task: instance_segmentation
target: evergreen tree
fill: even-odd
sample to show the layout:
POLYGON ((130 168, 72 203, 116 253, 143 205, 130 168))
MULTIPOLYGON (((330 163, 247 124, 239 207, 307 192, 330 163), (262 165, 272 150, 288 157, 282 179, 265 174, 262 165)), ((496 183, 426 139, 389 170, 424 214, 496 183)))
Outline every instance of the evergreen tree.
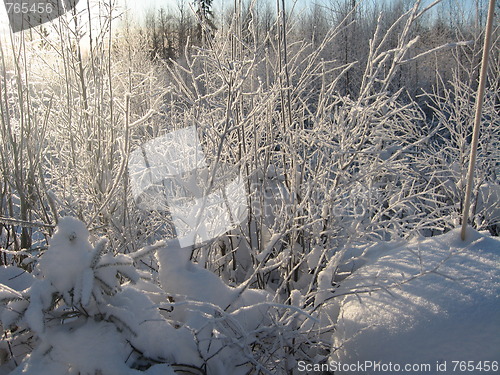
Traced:
POLYGON ((204 44, 207 38, 213 37, 213 32, 217 29, 214 22, 214 15, 212 9, 212 4, 213 0, 194 0, 197 7, 196 14, 198 19, 197 32, 197 39, 199 43, 204 44))

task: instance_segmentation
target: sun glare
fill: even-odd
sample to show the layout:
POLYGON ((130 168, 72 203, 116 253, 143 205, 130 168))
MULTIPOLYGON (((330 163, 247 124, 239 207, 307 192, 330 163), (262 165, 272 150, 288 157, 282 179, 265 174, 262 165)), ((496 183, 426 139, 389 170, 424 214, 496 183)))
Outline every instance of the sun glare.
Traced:
POLYGON ((0 5, 0 33, 3 34, 8 33, 9 29, 9 22, 5 6, 4 5, 0 5))

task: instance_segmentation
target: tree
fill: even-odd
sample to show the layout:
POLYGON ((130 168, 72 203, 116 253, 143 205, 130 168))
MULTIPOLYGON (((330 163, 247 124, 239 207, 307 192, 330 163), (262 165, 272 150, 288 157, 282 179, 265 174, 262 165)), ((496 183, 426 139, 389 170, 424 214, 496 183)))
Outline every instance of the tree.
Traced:
POLYGON ((211 10, 213 0, 196 0, 197 9, 196 14, 198 19, 197 32, 197 39, 199 43, 204 44, 207 38, 212 38, 215 30, 217 29, 214 22, 214 15, 212 9, 211 10))

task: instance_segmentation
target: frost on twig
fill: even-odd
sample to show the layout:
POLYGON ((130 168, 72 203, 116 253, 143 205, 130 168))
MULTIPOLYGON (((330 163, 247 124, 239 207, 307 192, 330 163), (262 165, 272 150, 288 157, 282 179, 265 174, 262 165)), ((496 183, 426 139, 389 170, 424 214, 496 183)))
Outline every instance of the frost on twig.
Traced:
POLYGON ((86 374, 100 371, 111 374, 137 374, 141 372, 132 369, 135 362, 150 360, 174 363, 185 358, 180 354, 192 356, 192 364, 197 366, 200 362, 195 354, 194 338, 187 329, 175 329, 162 315, 145 292, 133 286, 144 276, 135 268, 133 258, 123 254, 114 255, 106 250, 107 240, 99 239, 95 246, 91 244, 89 231, 82 222, 71 217, 62 217, 46 251, 41 255, 38 264, 39 274, 24 291, 20 292, 1 284, 0 295, 3 307, 0 311, 2 325, 10 341, 15 342, 21 339, 18 332, 30 332, 32 336, 30 340, 22 339, 21 345, 35 345, 33 352, 24 358, 23 362, 17 369, 24 374, 35 374, 32 369, 47 371, 53 370, 55 375, 77 370, 86 374), (163 344, 158 346, 159 339, 163 344))

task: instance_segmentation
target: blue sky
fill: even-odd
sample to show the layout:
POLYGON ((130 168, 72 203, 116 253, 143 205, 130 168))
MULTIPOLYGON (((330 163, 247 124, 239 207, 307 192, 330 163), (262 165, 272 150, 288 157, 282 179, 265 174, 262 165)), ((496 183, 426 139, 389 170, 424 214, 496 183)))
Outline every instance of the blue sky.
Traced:
MULTIPOLYGON (((132 14, 141 19, 147 10, 151 8, 169 7, 176 10, 178 2, 186 1, 186 4, 192 3, 193 0, 116 0, 119 5, 123 6, 126 4, 132 10, 132 14)), ((343 0, 285 0, 290 8, 295 2, 297 8, 299 9, 315 3, 328 4, 332 1, 334 2, 343 0)), ((8 19, 4 6, 0 5, 0 31, 8 31, 8 19)), ((464 9, 470 8, 473 11, 475 0, 442 0, 446 3, 455 2, 457 6, 460 6, 464 9)), ((223 9, 229 7, 231 3, 232 5, 234 0, 213 0, 213 7, 216 9, 223 9)), ((361 0, 366 4, 374 4, 378 2, 389 2, 392 0, 361 0)), ((79 7, 86 7, 86 0, 80 0, 79 7)), ((488 0, 480 0, 486 8, 488 0)), ((274 0, 269 0, 272 6, 274 6, 275 2, 274 0)), ((429 3, 433 0, 423 0, 424 3, 429 3)))
MULTIPOLYGON (((188 2, 194 0, 145 0, 139 1, 135 0, 117 0, 122 4, 127 2, 129 7, 139 12, 139 13, 150 7, 171 7, 175 8, 179 1, 184 1, 188 2)), ((339 2, 343 0, 285 0, 290 5, 296 2, 296 6, 303 7, 316 3, 324 4, 328 4, 331 2, 339 2)), ((469 7, 475 3, 475 0, 442 0, 445 2, 454 2, 460 5, 469 7)), ((226 7, 230 4, 233 4, 234 0, 213 0, 213 7, 219 7, 223 6, 224 3, 226 7)), ((389 2, 392 0, 361 0, 361 2, 370 4, 385 2, 389 2)), ((434 0, 423 0, 423 3, 429 4, 434 0)), ((483 2, 485 7, 488 0, 478 0, 483 2)), ((275 0, 269 0, 272 5, 275 5, 275 0)))
MULTIPOLYGON (((141 20, 148 9, 164 7, 175 10, 179 2, 184 2, 188 6, 196 0, 117 0, 120 5, 126 4, 132 11, 132 13, 141 20)), ((442 4, 434 8, 436 11, 440 6, 444 17, 449 16, 450 10, 454 12, 458 11, 463 12, 465 16, 475 11, 475 5, 476 0, 442 0, 442 4)), ((295 3, 295 8, 299 10, 317 3, 324 5, 328 7, 332 4, 341 3, 347 0, 285 0, 289 10, 295 3)), ((234 4, 234 0, 213 0, 213 6, 216 11, 220 9, 226 9, 234 4)), ((389 3, 395 0, 357 0, 364 6, 370 6, 374 4, 389 3)), ((486 11, 489 0, 478 0, 486 11)), ((422 7, 431 3, 435 0, 422 0, 422 7)), ((259 0, 262 1, 268 1, 272 7, 276 6, 276 0, 259 0)), ((416 0, 403 0, 411 2, 416 0)), ((246 2, 247 0, 241 0, 246 2)))

